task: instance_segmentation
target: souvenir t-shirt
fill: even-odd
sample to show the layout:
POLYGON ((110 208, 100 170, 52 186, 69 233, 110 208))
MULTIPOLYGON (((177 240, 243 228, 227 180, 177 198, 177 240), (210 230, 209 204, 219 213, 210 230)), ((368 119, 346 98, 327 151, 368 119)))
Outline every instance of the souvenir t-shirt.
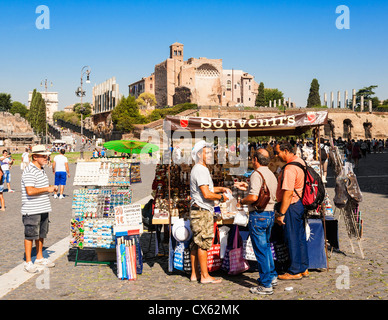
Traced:
POLYGON ((208 185, 211 192, 214 192, 214 187, 212 179, 208 168, 201 164, 197 164, 192 167, 190 178, 190 187, 191 205, 195 204, 204 209, 208 210, 213 213, 214 209, 214 200, 208 200, 204 198, 201 189, 200 191, 200 186, 204 185, 208 185))

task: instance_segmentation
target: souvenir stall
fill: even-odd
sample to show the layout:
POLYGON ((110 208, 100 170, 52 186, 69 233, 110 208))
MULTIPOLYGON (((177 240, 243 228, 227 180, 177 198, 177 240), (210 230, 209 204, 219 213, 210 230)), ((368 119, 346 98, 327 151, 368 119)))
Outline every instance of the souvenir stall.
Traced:
POLYGON ((91 160, 78 160, 73 185, 80 187, 73 192, 72 211, 72 217, 70 225, 71 232, 70 249, 76 249, 75 265, 81 262, 86 263, 95 263, 110 264, 113 260, 117 262, 117 274, 120 279, 136 280, 136 273, 141 273, 142 267, 142 253, 140 247, 140 235, 143 231, 141 212, 141 205, 132 204, 131 173, 132 166, 130 159, 120 158, 102 158, 91 160), (80 249, 95 249, 98 257, 97 261, 79 260, 80 249))
MULTIPOLYGON (((241 132, 245 130, 249 136, 263 136, 282 137, 291 135, 296 136, 313 129, 314 140, 311 146, 304 146, 296 152, 305 159, 307 163, 319 173, 321 172, 319 140, 321 126, 327 123, 327 112, 308 112, 250 119, 230 119, 191 117, 182 119, 175 116, 167 116, 164 121, 164 130, 169 140, 169 145, 173 150, 172 133, 174 138, 187 137, 188 131, 193 138, 197 130, 208 130, 213 131, 220 130, 241 132)), ((154 208, 154 223, 161 223, 161 219, 169 226, 169 270, 178 269, 177 265, 185 265, 183 257, 189 240, 190 229, 178 236, 173 231, 173 224, 188 219, 189 211, 189 186, 191 165, 169 163, 158 166, 153 184, 154 208), (173 257, 180 254, 182 258, 180 263, 173 257), (186 246, 181 245, 186 242, 186 246)), ((245 197, 243 193, 232 188, 235 181, 240 180, 249 182, 249 177, 252 171, 238 173, 229 162, 219 166, 216 161, 210 169, 215 186, 224 186, 233 190, 233 202, 216 204, 215 213, 219 212, 214 246, 220 251, 218 266, 230 272, 228 264, 231 250, 243 247, 244 256, 246 260, 255 261, 248 235, 247 227, 247 216, 242 212, 248 208, 238 210, 234 205, 239 197, 245 197)), ((316 253, 312 260, 312 268, 328 268, 325 236, 325 214, 331 213, 330 201, 326 193, 325 200, 319 208, 308 213, 309 234, 315 234, 309 240, 309 251, 316 253)), ((286 262, 286 252, 279 231, 278 237, 272 241, 273 251, 275 260, 279 265, 286 262)), ((277 175, 284 164, 274 153, 270 146, 267 147, 271 157, 270 169, 277 175)), ((214 254, 209 254, 210 260, 214 260, 214 254)))
POLYGON ((335 214, 344 221, 348 237, 350 242, 352 253, 355 253, 352 239, 356 239, 362 257, 364 260, 364 254, 361 242, 363 231, 363 224, 362 213, 360 209, 360 202, 362 202, 363 197, 351 162, 346 161, 346 157, 343 152, 335 145, 331 139, 331 145, 329 154, 334 171, 335 177, 335 195, 333 200, 335 207, 334 215, 335 214))

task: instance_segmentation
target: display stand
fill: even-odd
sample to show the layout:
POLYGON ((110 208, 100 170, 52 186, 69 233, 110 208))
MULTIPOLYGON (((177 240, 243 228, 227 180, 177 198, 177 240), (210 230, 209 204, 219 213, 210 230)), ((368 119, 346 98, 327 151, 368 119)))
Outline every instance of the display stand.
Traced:
POLYGON ((87 161, 78 160, 73 186, 79 186, 79 189, 75 189, 73 195, 71 229, 71 233, 70 248, 76 248, 75 267, 80 263, 111 264, 113 261, 100 261, 99 256, 96 261, 79 259, 79 250, 85 248, 89 248, 97 250, 106 250, 105 259, 108 255, 109 251, 115 249, 116 238, 117 228, 120 224, 116 212, 117 208, 122 208, 131 204, 132 195, 132 191, 130 187, 130 171, 131 167, 130 160, 122 159, 105 159, 107 158, 87 161))
POLYGON ((352 239, 355 237, 363 260, 365 257, 361 243, 362 231, 362 223, 361 214, 359 211, 358 203, 362 201, 362 195, 358 185, 356 177, 349 162, 347 163, 342 158, 337 147, 336 148, 331 140, 332 146, 330 154, 334 168, 336 179, 336 190, 338 186, 337 192, 342 194, 336 194, 335 201, 337 197, 337 202, 334 214, 336 214, 338 208, 338 221, 342 218, 344 222, 353 255, 355 252, 352 239))

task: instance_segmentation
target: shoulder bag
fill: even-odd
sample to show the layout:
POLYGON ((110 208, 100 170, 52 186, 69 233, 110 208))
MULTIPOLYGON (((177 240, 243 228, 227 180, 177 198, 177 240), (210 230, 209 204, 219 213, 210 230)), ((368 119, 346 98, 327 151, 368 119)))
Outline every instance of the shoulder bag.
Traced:
POLYGON ((261 187, 260 192, 258 196, 258 200, 254 203, 251 205, 258 211, 263 211, 269 202, 270 198, 270 192, 267 185, 266 184, 264 177, 261 172, 258 171, 258 170, 254 170, 259 173, 262 178, 263 181, 261 187))

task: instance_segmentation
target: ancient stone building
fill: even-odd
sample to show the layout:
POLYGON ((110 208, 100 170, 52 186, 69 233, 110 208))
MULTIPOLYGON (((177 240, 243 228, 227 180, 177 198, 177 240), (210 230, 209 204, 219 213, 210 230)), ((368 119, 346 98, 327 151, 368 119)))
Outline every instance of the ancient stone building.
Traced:
POLYGON ((154 83, 150 82, 148 84, 145 82, 146 78, 129 85, 129 93, 135 96, 142 92, 149 92, 154 93, 159 107, 170 106, 181 103, 188 102, 194 103, 203 106, 233 106, 237 104, 242 104, 245 106, 254 106, 258 85, 254 80, 253 76, 241 70, 223 70, 222 59, 210 59, 202 57, 198 58, 190 58, 184 62, 184 45, 180 43, 175 43, 170 46, 170 53, 169 58, 155 66, 153 77, 154 83))

